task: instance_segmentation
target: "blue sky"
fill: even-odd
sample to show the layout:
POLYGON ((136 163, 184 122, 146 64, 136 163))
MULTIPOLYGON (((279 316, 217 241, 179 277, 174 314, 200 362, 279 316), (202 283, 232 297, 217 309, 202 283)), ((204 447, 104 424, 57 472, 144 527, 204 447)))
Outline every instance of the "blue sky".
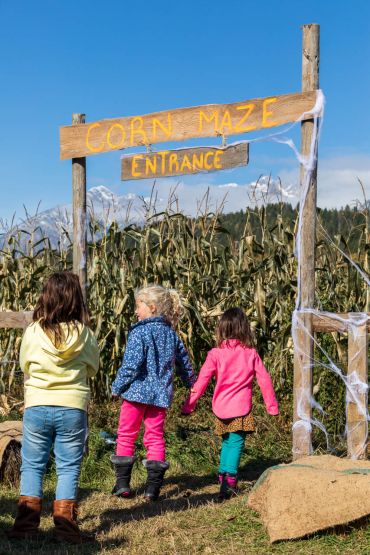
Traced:
MULTIPOLYGON (((71 162, 59 160, 59 126, 70 124, 72 112, 84 112, 88 121, 210 103, 224 103, 299 91, 301 87, 301 26, 306 23, 319 23, 321 27, 320 85, 326 97, 326 109, 319 153, 318 205, 339 206, 362 196, 357 177, 361 179, 370 197, 370 162, 369 115, 370 3, 365 0, 309 1, 290 0, 268 1, 167 1, 128 3, 121 1, 94 2, 65 0, 61 2, 0 0, 1 114, 0 145, 1 149, 0 182, 2 188, 0 218, 23 215, 23 203, 32 214, 41 200, 40 210, 71 201, 71 162)), ((229 189, 228 209, 242 208, 247 202, 247 186, 261 175, 270 174, 281 178, 284 186, 297 187, 297 162, 287 146, 269 142, 251 144, 249 167, 240 169, 159 181, 160 197, 165 198, 171 186, 179 182, 180 200, 187 211, 208 185, 216 199, 229 189), (233 183, 234 187, 219 187, 233 183)), ((136 193, 146 195, 153 183, 148 181, 120 182, 120 151, 87 158, 88 188, 103 185, 118 194, 136 193)), ((288 134, 299 145, 299 126, 288 134)), ((203 139, 189 144, 216 144, 211 140, 203 139)), ((157 147, 180 147, 186 144, 176 143, 157 147)), ((249 134, 238 138, 253 138, 258 135, 249 134)))

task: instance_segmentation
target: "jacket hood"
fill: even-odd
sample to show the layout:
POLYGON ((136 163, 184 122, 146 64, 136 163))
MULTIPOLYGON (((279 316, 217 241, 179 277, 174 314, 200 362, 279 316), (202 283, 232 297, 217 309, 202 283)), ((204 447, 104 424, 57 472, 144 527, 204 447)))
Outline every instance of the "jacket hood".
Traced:
POLYGON ((63 364, 67 361, 72 360, 79 355, 87 342, 89 337, 89 331, 88 327, 80 323, 76 323, 76 325, 71 325, 69 328, 65 322, 60 324, 65 336, 65 341, 60 346, 56 347, 47 333, 46 334, 37 321, 32 326, 34 334, 42 349, 53 361, 55 365, 63 364))

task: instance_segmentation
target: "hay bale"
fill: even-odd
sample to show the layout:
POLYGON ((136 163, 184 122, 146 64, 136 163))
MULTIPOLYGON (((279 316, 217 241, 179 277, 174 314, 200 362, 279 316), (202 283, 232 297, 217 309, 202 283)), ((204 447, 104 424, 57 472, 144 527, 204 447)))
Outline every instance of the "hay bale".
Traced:
POLYGON ((8 445, 3 455, 2 463, 0 467, 0 481, 5 485, 11 487, 18 487, 20 478, 21 456, 21 447, 20 443, 15 441, 11 441, 8 445))
POLYGON ((0 423, 0 481, 9 486, 17 486, 19 481, 21 460, 22 423, 19 421, 8 421, 0 423))
POLYGON ((370 462, 342 459, 328 455, 304 457, 291 464, 272 467, 263 473, 248 497, 248 507, 259 512, 272 542, 303 537, 312 533, 339 525, 345 525, 370 515, 370 462))

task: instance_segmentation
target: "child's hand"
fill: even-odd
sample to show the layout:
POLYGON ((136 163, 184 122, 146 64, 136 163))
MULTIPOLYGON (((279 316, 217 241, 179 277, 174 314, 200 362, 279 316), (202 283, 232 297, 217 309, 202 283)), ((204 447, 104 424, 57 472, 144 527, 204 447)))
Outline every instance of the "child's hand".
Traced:
POLYGON ((193 410, 189 405, 188 399, 183 405, 181 409, 181 414, 184 416, 189 416, 192 412, 193 410))
POLYGON ((120 397, 117 395, 112 393, 112 400, 115 401, 119 400, 120 397))

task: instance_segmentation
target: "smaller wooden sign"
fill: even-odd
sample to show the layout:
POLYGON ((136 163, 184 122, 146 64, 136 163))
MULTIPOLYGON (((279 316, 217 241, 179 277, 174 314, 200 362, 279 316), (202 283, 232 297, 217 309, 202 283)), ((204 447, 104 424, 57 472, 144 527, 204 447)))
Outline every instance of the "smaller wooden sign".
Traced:
POLYGON ((223 148, 211 147, 201 147, 171 150, 138 154, 122 157, 121 170, 121 181, 191 174, 202 172, 209 172, 232 168, 247 165, 249 158, 249 143, 241 143, 223 148))

